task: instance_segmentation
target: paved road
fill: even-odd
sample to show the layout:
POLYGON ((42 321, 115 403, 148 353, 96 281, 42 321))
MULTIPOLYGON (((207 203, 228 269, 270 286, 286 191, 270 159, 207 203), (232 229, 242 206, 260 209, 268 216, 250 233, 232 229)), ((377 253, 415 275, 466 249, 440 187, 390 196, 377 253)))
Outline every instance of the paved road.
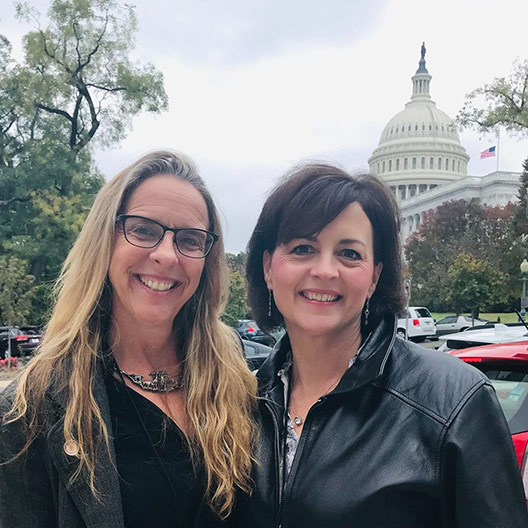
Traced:
POLYGON ((8 385, 12 380, 11 379, 3 380, 5 379, 0 379, 0 389, 1 389, 8 385))

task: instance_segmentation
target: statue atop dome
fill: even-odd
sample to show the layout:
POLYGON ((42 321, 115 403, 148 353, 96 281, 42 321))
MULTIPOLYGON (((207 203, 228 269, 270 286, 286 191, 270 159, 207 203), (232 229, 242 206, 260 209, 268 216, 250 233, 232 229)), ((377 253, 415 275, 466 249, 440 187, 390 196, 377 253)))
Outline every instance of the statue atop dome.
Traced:
POLYGON ((425 57, 426 51, 425 42, 423 42, 421 48, 421 58, 419 62, 419 67, 417 71, 416 70, 416 74, 423 73, 428 73, 428 71, 425 64, 426 64, 425 57))

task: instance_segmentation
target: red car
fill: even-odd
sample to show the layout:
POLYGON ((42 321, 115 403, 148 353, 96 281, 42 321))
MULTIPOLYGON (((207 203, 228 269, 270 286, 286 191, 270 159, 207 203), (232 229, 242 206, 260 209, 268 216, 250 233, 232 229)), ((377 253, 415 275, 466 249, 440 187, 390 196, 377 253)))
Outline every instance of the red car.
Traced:
POLYGON ((528 505, 528 454, 527 450, 528 438, 528 341, 520 341, 511 343, 495 344, 450 351, 449 353, 474 366, 480 370, 489 378, 495 389, 501 406, 508 423, 512 437, 520 469, 528 505))

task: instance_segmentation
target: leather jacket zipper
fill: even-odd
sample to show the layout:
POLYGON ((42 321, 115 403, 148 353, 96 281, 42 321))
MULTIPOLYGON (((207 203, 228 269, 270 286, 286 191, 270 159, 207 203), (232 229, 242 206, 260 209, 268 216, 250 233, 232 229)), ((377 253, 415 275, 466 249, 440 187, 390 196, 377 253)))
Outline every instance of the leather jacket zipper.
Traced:
MULTIPOLYGON (((305 442, 302 438, 305 428, 309 426, 310 422, 309 421, 310 414, 326 400, 326 395, 317 400, 308 411, 305 421, 305 424, 302 431, 292 465, 292 470, 294 466, 296 459, 302 456, 302 452, 305 442)), ((282 513, 284 503, 286 499, 284 489, 286 484, 278 471, 280 482, 277 483, 280 484, 279 491, 279 516, 277 526, 277 528, 282 528, 283 524, 282 513)), ((276 434, 276 440, 277 442, 276 446, 280 454, 280 435, 276 434)), ((290 472, 287 479, 294 478, 293 472, 290 472)), ((284 459, 284 452, 283 455, 283 463, 287 463, 284 459)))
POLYGON ((280 450, 280 432, 279 421, 271 403, 265 400, 264 402, 270 413, 274 424, 275 446, 275 454, 276 460, 275 469, 276 479, 277 501, 278 507, 277 511, 278 525, 279 528, 282 526, 281 519, 282 514, 283 482, 282 473, 280 466, 280 459, 281 455, 280 450))

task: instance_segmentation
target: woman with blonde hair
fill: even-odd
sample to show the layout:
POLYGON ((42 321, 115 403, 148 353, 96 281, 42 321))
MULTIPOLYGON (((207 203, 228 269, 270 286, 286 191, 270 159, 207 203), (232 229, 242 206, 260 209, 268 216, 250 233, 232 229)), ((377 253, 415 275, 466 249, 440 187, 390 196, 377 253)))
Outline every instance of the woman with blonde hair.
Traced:
POLYGON ((213 526, 229 516, 238 490, 249 492, 252 442, 256 435, 251 417, 255 406, 256 382, 246 366, 235 335, 218 318, 226 296, 227 278, 220 224, 212 198, 191 161, 179 154, 159 150, 143 157, 108 182, 98 194, 81 233, 65 263, 57 287, 57 300, 40 349, 20 378, 0 395, 0 412, 3 418, 0 440, 0 524, 3 528, 31 526, 86 527, 213 526))

